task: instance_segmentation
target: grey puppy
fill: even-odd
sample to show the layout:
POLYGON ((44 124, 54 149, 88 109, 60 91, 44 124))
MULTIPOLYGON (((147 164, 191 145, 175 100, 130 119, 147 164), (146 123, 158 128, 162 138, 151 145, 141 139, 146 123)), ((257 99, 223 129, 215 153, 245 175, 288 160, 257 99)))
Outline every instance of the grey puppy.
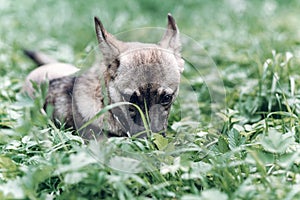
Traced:
POLYGON ((27 54, 38 63, 43 65, 29 73, 24 86, 24 91, 34 97, 31 81, 37 82, 39 84, 47 80, 49 81, 49 87, 46 99, 45 106, 49 105, 53 106, 53 118, 60 121, 64 122, 67 127, 72 127, 80 130, 82 136, 87 139, 95 138, 98 139, 102 137, 104 133, 109 136, 125 136, 139 134, 144 135, 145 129, 141 115, 147 116, 149 125, 151 131, 163 134, 167 127, 169 113, 171 105, 174 101, 178 93, 180 77, 184 67, 184 62, 180 55, 181 45, 179 31, 174 19, 169 13, 167 29, 161 40, 158 44, 153 44, 134 42, 122 42, 107 32, 99 19, 95 17, 95 28, 100 50, 103 56, 102 62, 81 73, 77 73, 79 69, 70 65, 56 62, 38 53, 27 51, 27 54), (94 119, 99 111, 108 105, 114 104, 120 102, 129 102, 140 107, 142 111, 141 114, 134 105, 124 105, 115 107, 111 109, 106 113, 94 119), (85 125, 84 129, 79 128, 85 125))

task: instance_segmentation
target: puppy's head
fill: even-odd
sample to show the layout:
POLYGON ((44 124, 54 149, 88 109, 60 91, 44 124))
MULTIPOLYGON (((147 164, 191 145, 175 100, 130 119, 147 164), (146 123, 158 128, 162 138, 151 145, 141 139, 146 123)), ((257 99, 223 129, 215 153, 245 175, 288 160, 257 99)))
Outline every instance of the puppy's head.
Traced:
POLYGON ((95 17, 95 24, 97 36, 99 43, 100 49, 103 55, 106 68, 105 77, 106 85, 111 103, 124 102, 130 102, 140 107, 143 113, 142 114, 133 106, 123 106, 112 110, 112 113, 125 133, 135 134, 145 131, 142 119, 142 115, 148 117, 151 131, 163 133, 166 129, 170 108, 178 93, 181 72, 183 71, 184 63, 180 56, 181 45, 179 35, 179 31, 173 17, 169 13, 167 30, 158 44, 150 44, 134 42, 121 42, 115 38, 105 30, 101 22, 95 17))

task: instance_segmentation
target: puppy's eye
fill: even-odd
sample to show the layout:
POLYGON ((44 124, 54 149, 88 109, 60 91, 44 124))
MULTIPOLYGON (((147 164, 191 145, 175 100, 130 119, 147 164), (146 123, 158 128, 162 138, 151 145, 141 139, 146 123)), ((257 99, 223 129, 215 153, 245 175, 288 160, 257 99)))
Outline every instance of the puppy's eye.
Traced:
POLYGON ((161 99, 161 103, 160 101, 161 105, 165 106, 169 105, 172 101, 172 95, 168 94, 164 95, 161 99))

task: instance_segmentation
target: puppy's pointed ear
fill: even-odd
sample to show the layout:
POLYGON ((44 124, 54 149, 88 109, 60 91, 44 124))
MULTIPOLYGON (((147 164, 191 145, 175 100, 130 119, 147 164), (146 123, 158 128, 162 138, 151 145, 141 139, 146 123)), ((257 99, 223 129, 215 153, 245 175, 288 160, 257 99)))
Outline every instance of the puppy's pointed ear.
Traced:
POLYGON ((178 61, 179 68, 180 72, 182 72, 184 67, 184 61, 181 57, 180 50, 181 52, 181 46, 180 35, 179 30, 176 24, 175 20, 169 12, 168 17, 168 22, 167 29, 164 34, 160 42, 159 43, 160 46, 166 49, 173 51, 178 61))
POLYGON ((176 24, 175 20, 169 12, 168 17, 168 22, 167 29, 159 43, 160 46, 167 49, 174 51, 174 53, 179 54, 181 49, 181 45, 180 38, 179 30, 176 24))
POLYGON ((119 56, 121 49, 123 45, 123 42, 120 41, 116 39, 116 38, 106 31, 101 21, 96 17, 94 17, 95 26, 96 34, 101 52, 102 52, 104 59, 105 62, 109 63, 115 60, 119 56))

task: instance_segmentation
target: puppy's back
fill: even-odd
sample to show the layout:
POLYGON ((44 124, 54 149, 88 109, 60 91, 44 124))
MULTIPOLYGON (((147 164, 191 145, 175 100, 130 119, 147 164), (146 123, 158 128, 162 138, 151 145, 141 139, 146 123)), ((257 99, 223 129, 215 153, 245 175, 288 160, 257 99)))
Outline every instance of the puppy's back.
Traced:
POLYGON ((23 87, 23 91, 27 93, 32 97, 33 97, 33 92, 32 81, 37 83, 38 85, 45 81, 50 80, 48 81, 55 79, 60 78, 71 75, 77 72, 78 72, 79 69, 71 65, 62 63, 50 63, 52 64, 47 64, 37 68, 30 73, 27 77, 25 81, 25 83, 23 87))

